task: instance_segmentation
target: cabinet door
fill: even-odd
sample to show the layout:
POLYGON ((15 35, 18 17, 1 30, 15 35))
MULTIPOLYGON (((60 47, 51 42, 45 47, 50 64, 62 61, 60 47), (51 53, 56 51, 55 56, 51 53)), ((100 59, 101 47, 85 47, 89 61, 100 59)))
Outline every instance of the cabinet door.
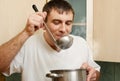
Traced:
POLYGON ((120 23, 119 25, 120 21, 120 0, 92 0, 94 1, 93 5, 94 3, 94 15, 93 19, 94 21, 93 25, 94 24, 93 28, 94 30, 93 35, 94 35, 93 39, 94 47, 94 51, 95 59, 101 61, 105 61, 120 62, 120 35, 119 37, 120 31, 120 23))

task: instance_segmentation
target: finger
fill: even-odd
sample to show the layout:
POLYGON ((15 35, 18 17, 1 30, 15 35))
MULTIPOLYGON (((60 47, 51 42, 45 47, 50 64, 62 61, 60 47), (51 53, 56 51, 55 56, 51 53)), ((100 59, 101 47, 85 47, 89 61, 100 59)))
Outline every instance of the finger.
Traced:
POLYGON ((36 14, 33 15, 28 18, 28 23, 31 24, 36 25, 34 26, 42 27, 43 25, 43 21, 44 23, 43 19, 44 18, 38 15, 34 15, 36 14))
POLYGON ((44 21, 47 15, 47 12, 42 12, 44 13, 43 15, 44 21))
POLYGON ((30 24, 38 27, 39 27, 40 29, 43 24, 43 22, 39 23, 41 22, 35 20, 31 20, 30 23, 30 24))
POLYGON ((92 67, 89 66, 87 69, 88 70, 87 81, 95 80, 96 78, 96 70, 92 67))
POLYGON ((43 20, 45 20, 47 13, 48 12, 37 12, 35 13, 43 18, 43 20))
POLYGON ((89 81, 96 81, 96 78, 93 78, 89 81))
POLYGON ((83 63, 81 67, 81 69, 87 69, 88 65, 87 63, 83 63))
POLYGON ((87 81, 96 81, 96 77, 94 76, 95 77, 91 76, 93 77, 87 76, 87 81))

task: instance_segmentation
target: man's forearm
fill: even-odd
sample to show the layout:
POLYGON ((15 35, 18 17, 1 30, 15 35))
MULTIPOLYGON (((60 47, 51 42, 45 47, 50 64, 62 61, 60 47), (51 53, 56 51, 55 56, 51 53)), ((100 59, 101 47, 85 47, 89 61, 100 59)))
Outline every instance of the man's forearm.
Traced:
POLYGON ((16 55, 22 46, 29 36, 26 32, 22 31, 24 32, 22 32, 15 37, 9 41, 0 46, 0 72, 2 72, 8 69, 6 68, 9 68, 9 64, 10 64, 12 60, 16 55))

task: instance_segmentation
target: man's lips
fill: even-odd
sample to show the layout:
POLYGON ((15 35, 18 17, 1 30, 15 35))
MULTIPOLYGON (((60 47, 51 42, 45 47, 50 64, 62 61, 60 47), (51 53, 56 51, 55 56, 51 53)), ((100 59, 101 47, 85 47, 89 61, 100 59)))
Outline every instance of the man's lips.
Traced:
POLYGON ((65 35, 56 35, 56 37, 55 35, 56 39, 59 39, 65 35))

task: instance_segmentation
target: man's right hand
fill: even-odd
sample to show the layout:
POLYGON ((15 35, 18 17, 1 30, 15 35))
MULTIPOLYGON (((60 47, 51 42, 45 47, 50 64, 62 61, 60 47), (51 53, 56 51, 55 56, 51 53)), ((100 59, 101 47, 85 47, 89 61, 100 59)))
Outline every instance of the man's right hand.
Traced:
POLYGON ((26 33, 30 36, 34 34, 35 32, 36 31, 41 28, 44 28, 43 23, 46 17, 47 13, 45 12, 37 12, 32 14, 28 17, 27 21, 26 26, 24 30, 26 32, 28 32, 26 33))

